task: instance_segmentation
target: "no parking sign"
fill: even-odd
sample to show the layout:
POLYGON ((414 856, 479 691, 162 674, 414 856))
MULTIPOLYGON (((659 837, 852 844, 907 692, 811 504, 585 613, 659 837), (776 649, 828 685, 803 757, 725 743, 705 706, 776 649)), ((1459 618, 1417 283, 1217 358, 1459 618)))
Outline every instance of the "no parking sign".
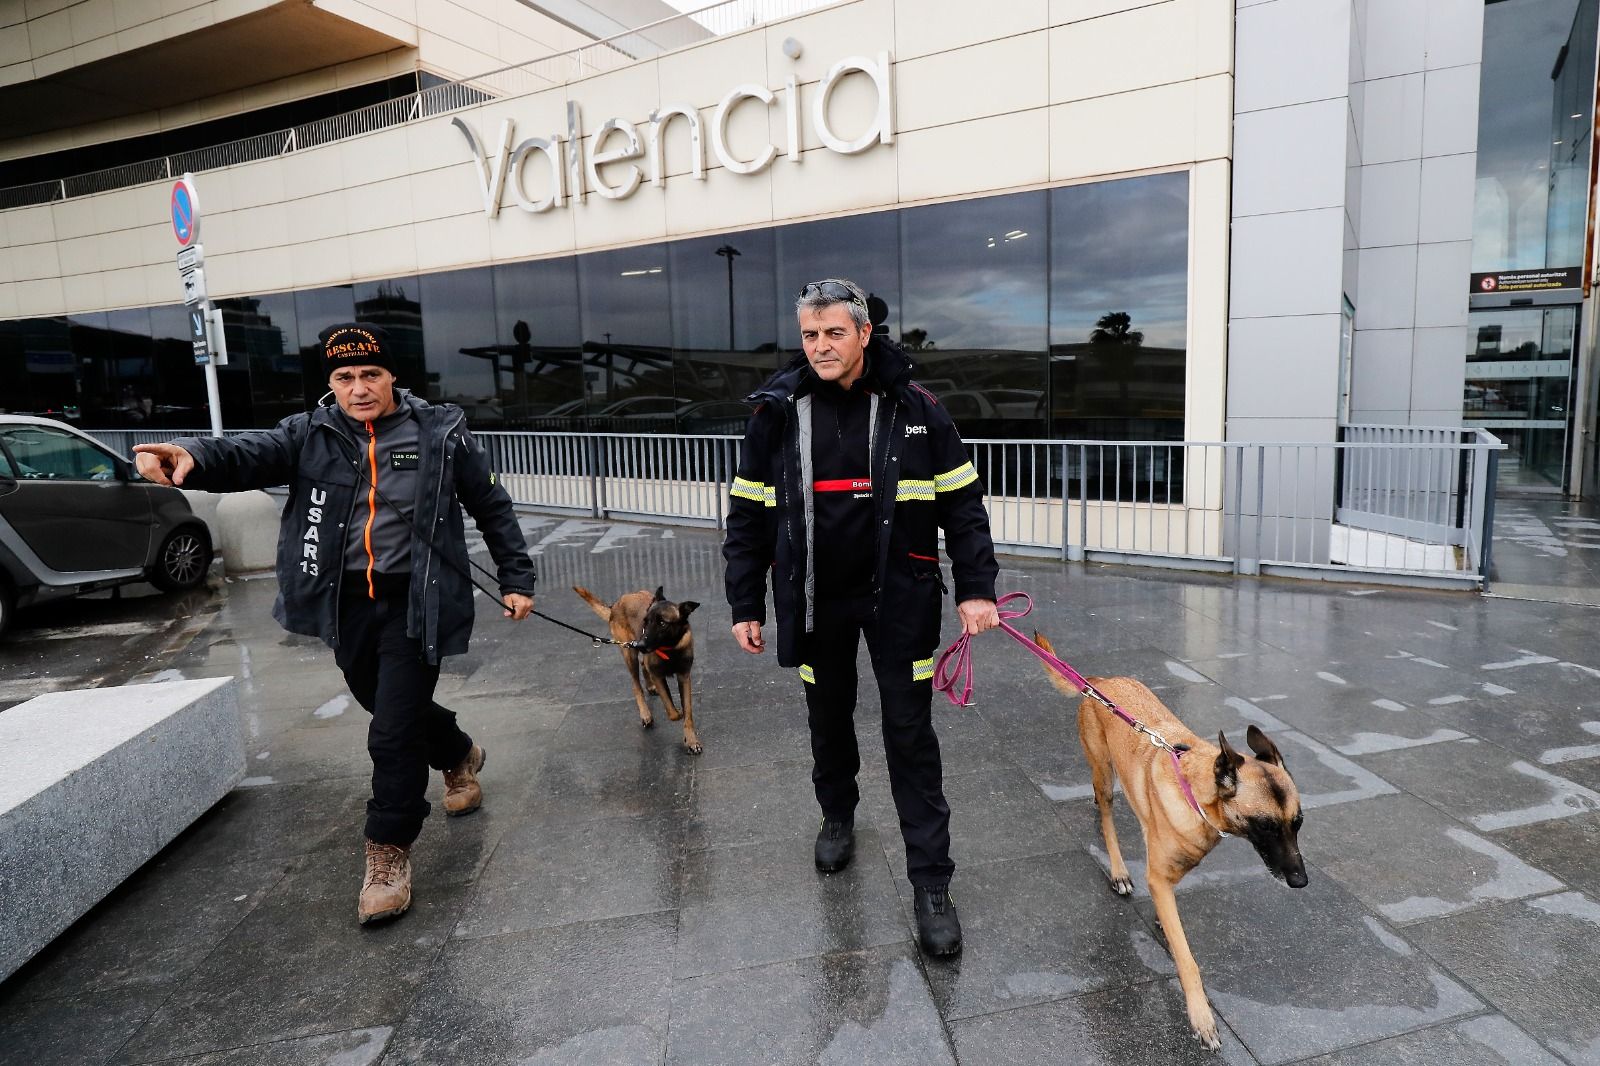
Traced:
POLYGON ((181 247, 187 248, 195 244, 199 238, 200 223, 198 199, 192 176, 186 173, 175 182, 171 192, 170 211, 174 235, 181 247))

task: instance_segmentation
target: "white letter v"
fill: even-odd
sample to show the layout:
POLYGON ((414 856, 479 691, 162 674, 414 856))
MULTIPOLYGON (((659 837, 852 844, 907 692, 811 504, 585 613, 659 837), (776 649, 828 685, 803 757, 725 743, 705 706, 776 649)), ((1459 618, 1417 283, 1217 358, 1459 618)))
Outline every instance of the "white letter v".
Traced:
POLYGON ((476 134, 460 117, 452 118, 452 124, 461 130, 473 155, 473 162, 478 176, 486 215, 492 218, 496 217, 499 209, 506 170, 507 159, 513 132, 513 123, 511 119, 502 119, 498 141, 492 160, 488 159, 476 134))

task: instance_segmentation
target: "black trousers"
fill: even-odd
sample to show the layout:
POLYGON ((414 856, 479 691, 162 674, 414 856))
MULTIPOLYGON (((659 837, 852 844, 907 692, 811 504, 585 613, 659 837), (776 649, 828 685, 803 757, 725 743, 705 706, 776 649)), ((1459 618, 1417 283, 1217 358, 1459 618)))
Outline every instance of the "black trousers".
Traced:
POLYGON ((943 793, 940 751, 931 716, 932 686, 928 676, 916 681, 912 661, 882 657, 871 599, 817 602, 813 632, 803 637, 803 677, 814 760, 813 779, 817 800, 826 820, 851 821, 860 796, 856 781, 860 761, 853 717, 857 699, 857 649, 861 635, 865 635, 882 707, 882 729, 891 788, 907 853, 907 876, 919 888, 948 884, 955 868, 949 856, 949 809, 943 793))
POLYGON ((365 574, 346 573, 340 603, 337 661, 353 696, 371 716, 367 746, 373 764, 372 795, 367 804, 366 838, 378 843, 408 846, 416 839, 431 808, 425 797, 430 767, 441 770, 457 767, 470 751, 472 740, 457 727, 455 714, 432 701, 440 668, 426 664, 419 641, 406 635, 408 582, 403 575, 386 577, 377 584, 377 599, 369 598, 365 574))

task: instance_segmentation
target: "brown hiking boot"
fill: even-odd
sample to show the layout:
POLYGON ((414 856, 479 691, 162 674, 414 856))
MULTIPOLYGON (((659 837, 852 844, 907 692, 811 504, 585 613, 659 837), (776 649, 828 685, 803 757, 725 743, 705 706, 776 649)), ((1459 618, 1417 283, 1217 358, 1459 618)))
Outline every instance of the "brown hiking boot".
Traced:
POLYGON ((366 870, 358 905, 358 921, 363 925, 373 922, 397 917, 405 913, 411 903, 411 867, 409 859, 409 847, 379 844, 369 840, 365 844, 366 870))
POLYGON ((462 763, 453 769, 443 771, 446 789, 443 804, 446 814, 452 816, 468 814, 479 809, 482 803, 482 790, 476 775, 482 768, 486 760, 484 748, 474 743, 462 763))

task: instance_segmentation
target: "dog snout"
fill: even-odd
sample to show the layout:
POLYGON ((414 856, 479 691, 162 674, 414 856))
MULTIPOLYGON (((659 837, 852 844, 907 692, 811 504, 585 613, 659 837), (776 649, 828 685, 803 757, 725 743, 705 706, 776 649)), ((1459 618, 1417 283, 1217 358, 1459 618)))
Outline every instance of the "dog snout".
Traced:
POLYGON ((1308 878, 1303 868, 1291 870, 1286 873, 1286 882, 1289 887, 1298 889, 1306 886, 1308 882, 1308 878))

